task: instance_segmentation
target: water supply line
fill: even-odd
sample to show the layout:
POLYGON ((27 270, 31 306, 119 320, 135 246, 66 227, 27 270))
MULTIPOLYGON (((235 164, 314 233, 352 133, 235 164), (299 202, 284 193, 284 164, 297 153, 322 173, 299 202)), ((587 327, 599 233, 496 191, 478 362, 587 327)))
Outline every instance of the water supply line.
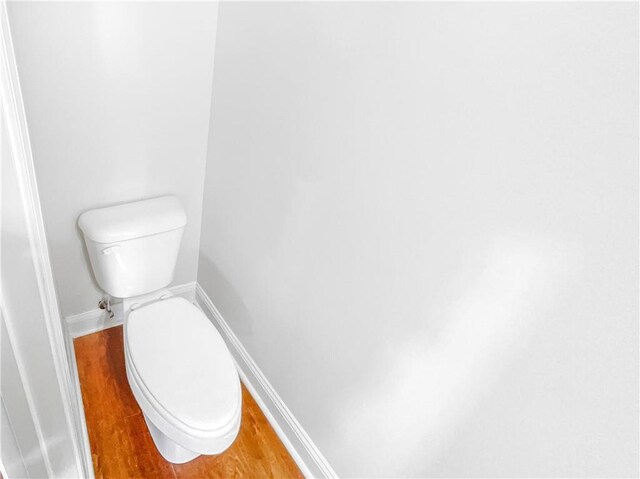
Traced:
POLYGON ((105 310, 108 314, 109 312, 109 318, 113 320, 114 314, 111 308, 111 301, 109 296, 106 297, 108 298, 100 300, 98 304, 99 308, 105 310))

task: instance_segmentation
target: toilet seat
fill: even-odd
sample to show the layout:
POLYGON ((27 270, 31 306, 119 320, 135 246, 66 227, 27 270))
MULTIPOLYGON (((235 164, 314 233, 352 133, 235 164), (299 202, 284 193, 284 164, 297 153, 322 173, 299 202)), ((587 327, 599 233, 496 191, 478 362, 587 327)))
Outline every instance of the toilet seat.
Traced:
POLYGON ((214 326, 198 308, 183 298, 172 297, 142 306, 130 312, 125 323, 125 352, 127 376, 132 390, 147 420, 152 422, 161 432, 186 449, 202 454, 216 454, 227 448, 235 439, 240 425, 241 407, 241 392, 239 378, 230 354, 224 342, 214 326))

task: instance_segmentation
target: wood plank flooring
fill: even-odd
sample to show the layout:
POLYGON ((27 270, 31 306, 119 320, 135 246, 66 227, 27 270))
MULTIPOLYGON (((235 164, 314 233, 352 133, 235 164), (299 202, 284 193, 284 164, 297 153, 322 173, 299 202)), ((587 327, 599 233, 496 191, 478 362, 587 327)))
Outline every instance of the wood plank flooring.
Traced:
POLYGON ((167 462, 157 451, 147 428, 141 411, 130 390, 125 370, 122 326, 78 338, 74 342, 74 346, 96 479, 145 478, 162 479, 215 478, 304 478, 254 400, 243 385, 243 407, 240 433, 232 446, 222 454, 215 456, 201 456, 185 464, 177 465, 167 462))

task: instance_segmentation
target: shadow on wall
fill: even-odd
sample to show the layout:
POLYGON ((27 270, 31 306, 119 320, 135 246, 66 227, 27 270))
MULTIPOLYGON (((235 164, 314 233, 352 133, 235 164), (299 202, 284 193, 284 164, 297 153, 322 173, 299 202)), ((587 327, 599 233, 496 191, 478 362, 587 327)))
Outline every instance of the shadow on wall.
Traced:
POLYGON ((58 297, 61 317, 82 313, 98 306, 98 301, 107 295, 97 283, 90 261, 83 234, 76 223, 72 226, 73 230, 72 239, 66 238, 47 236, 47 242, 51 257, 53 269, 53 278, 58 297), (82 290, 78 288, 69 289, 70 283, 75 275, 82 275, 81 283, 85 285, 92 284, 91 293, 87 292, 86 288, 82 290), (64 307, 69 301, 75 304, 83 305, 84 311, 78 309, 70 311, 64 307), (60 291, 66 291, 67 298, 61 299, 60 291), (52 252, 56 252, 54 257, 52 252))
POLYGON ((515 358, 529 349, 537 331, 544 327, 545 317, 534 312, 536 303, 552 304, 558 299, 560 281, 567 279, 567 271, 558 271, 559 257, 578 263, 571 255, 569 248, 538 241, 527 241, 514 237, 500 237, 488 248, 486 266, 479 277, 446 313, 446 327, 439 331, 436 340, 423 334, 406 339, 403 345, 381 352, 377 359, 389 372, 383 380, 370 384, 361 384, 356 395, 345 399, 344 416, 335 421, 344 432, 340 444, 335 444, 330 457, 353 452, 354 448, 361 449, 358 454, 368 453, 370 460, 366 470, 358 469, 359 473, 375 476, 398 475, 403 476, 424 475, 424 464, 435 464, 450 445, 461 428, 492 392, 515 358), (421 470, 408 470, 406 465, 416 464, 412 457, 422 457, 421 470), (395 457, 390 470, 389 456, 395 457))
POLYGON ((95 274, 91 265, 90 258, 88 252, 84 236, 76 221, 75 228, 76 237, 77 237, 81 244, 81 249, 84 262, 86 266, 93 285, 96 289, 102 291, 96 279, 95 274))
POLYGON ((239 336, 251 336, 253 332, 254 319, 238 293, 234 287, 226 278, 221 270, 201 251, 199 260, 198 271, 198 282, 223 316, 225 320, 231 327, 234 333, 239 336))

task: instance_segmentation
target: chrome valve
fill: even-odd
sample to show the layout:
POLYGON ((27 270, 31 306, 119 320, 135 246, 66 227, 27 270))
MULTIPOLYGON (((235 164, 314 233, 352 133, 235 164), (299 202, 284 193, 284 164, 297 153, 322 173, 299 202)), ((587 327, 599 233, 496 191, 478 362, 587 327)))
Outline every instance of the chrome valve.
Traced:
POLYGON ((109 317, 111 320, 114 316, 114 314, 111 308, 110 299, 111 298, 106 298, 108 299, 104 299, 100 300, 98 305, 100 309, 106 310, 107 313, 109 313, 109 317))

